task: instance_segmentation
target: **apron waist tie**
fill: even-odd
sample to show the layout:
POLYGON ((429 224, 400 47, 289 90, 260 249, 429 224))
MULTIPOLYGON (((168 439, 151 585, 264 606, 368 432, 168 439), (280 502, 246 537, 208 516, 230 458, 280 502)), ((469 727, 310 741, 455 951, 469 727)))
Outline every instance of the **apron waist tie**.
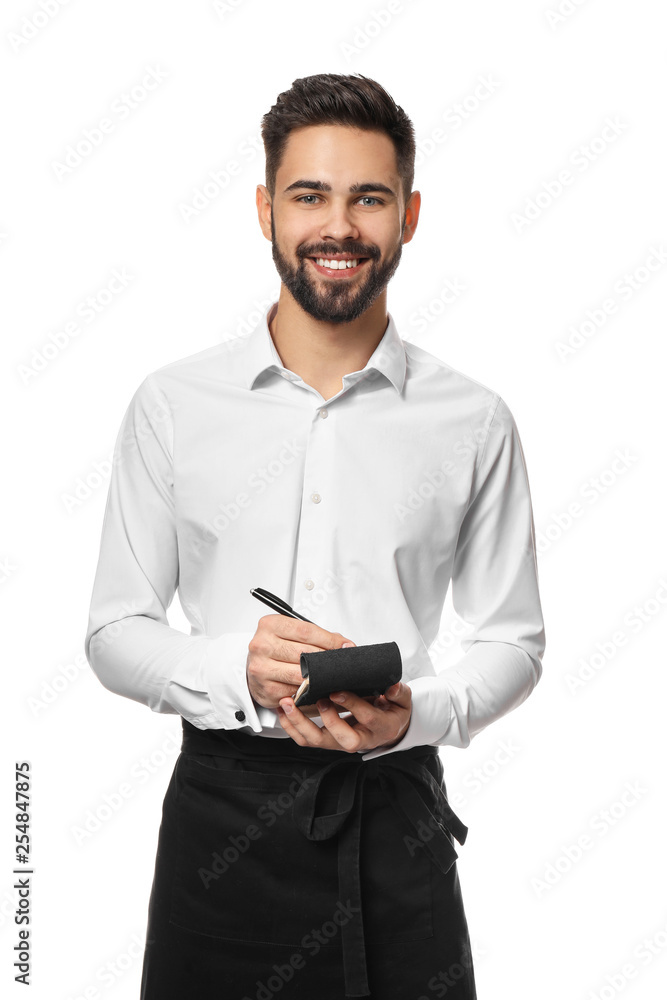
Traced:
POLYGON ((436 747, 421 746, 364 762, 360 754, 349 754, 323 768, 312 776, 294 802, 292 809, 295 822, 300 831, 312 841, 326 840, 339 833, 338 865, 340 898, 343 903, 348 901, 353 917, 341 926, 346 997, 370 996, 367 976, 359 869, 363 782, 369 776, 377 777, 391 804, 415 835, 434 864, 446 875, 459 856, 448 837, 447 830, 463 845, 469 830, 452 810, 443 790, 426 766, 413 758, 439 754, 436 747), (337 812, 327 815, 317 813, 316 803, 319 790, 334 775, 341 780, 337 812), (431 832, 431 837, 424 841, 424 824, 431 832))

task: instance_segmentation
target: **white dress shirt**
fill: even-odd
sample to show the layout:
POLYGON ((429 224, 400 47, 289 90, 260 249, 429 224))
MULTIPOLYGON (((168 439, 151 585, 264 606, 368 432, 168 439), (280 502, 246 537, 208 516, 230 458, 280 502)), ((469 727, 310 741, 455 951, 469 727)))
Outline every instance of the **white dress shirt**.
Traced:
POLYGON ((258 705, 249 694, 246 673, 247 648, 261 617, 272 612, 249 594, 253 587, 268 589, 318 625, 360 644, 396 641, 401 653, 404 680, 412 690, 412 717, 404 737, 392 747, 364 752, 364 760, 423 744, 466 747, 474 735, 524 701, 541 677, 545 635, 539 593, 531 498, 523 452, 514 419, 500 395, 399 336, 391 313, 383 337, 364 369, 343 376, 343 388, 328 400, 283 365, 268 328, 278 303, 272 303, 255 331, 158 368, 144 379, 129 402, 116 441, 85 644, 87 660, 105 688, 149 706, 154 712, 179 714, 199 729, 240 729, 258 736, 289 739, 274 710, 258 705), (437 674, 428 651, 437 635, 450 580, 454 611, 474 629, 462 641, 463 657, 437 674), (169 626, 166 612, 177 590, 192 631, 188 635, 169 626))

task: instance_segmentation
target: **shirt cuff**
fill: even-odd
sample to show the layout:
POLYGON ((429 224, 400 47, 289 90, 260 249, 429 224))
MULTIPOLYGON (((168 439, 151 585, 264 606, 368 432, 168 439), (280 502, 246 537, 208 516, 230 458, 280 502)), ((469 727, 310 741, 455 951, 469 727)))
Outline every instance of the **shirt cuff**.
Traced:
POLYGON ((452 704, 450 695, 441 676, 424 676, 405 682, 412 692, 412 711, 408 728, 400 741, 388 748, 376 748, 364 754, 362 760, 369 760, 392 753, 423 745, 441 745, 450 724, 452 712, 452 704))
POLYGON ((258 704, 253 700, 253 704, 260 722, 264 728, 281 728, 278 719, 277 712, 273 709, 258 704))
POLYGON ((249 644, 255 631, 225 633, 211 640, 207 647, 201 667, 203 681, 214 711, 215 723, 204 728, 240 729, 249 726, 255 733, 260 733, 264 725, 274 725, 271 721, 265 721, 270 710, 256 704, 252 698, 248 687, 246 670, 249 644))

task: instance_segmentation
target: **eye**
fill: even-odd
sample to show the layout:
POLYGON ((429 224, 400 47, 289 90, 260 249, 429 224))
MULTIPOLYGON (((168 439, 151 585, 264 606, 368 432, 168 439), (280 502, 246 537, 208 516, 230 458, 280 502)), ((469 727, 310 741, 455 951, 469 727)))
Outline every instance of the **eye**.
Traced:
MULTIPOLYGON (((295 198, 297 202, 304 202, 307 204, 311 205, 315 203, 314 201, 307 201, 307 199, 313 199, 318 200, 318 195, 309 194, 295 198)), ((358 200, 359 202, 364 201, 368 202, 369 201, 379 204, 384 204, 383 200, 373 196, 361 196, 358 200)), ((367 205, 363 207, 374 207, 374 205, 367 205)))

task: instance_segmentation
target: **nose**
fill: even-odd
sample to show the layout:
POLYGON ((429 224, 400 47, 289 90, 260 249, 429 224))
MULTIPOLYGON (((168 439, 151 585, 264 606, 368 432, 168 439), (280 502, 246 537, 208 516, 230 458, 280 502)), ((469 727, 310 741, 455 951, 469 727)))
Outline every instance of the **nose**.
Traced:
POLYGON ((325 218, 321 221, 320 236, 323 241, 327 239, 341 244, 345 239, 359 239, 359 231, 351 216, 350 210, 346 203, 330 200, 325 218))

